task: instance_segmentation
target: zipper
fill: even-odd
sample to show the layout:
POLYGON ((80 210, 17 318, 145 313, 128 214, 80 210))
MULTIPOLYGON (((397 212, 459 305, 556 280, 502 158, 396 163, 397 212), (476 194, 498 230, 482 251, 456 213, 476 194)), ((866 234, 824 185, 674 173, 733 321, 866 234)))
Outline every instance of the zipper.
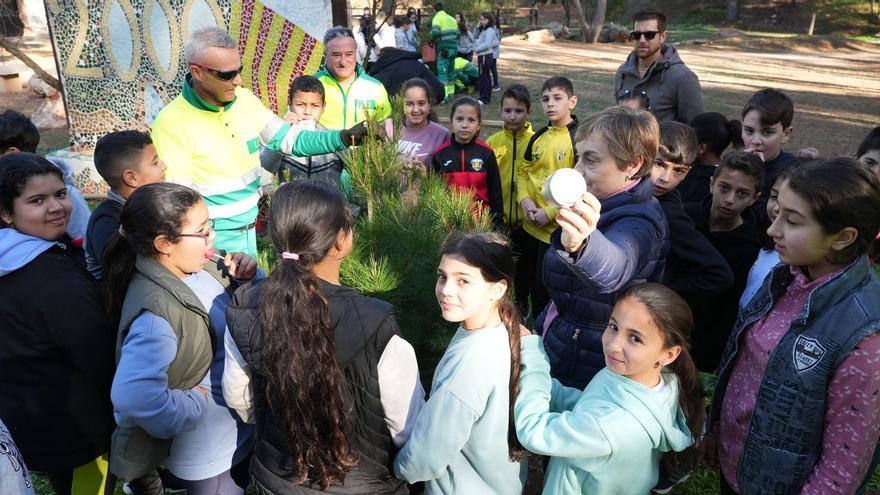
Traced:
POLYGON ((575 331, 572 337, 573 342, 574 341, 578 340, 579 335, 581 330, 580 328, 575 328, 575 331))
POLYGON ((464 166, 465 160, 465 154, 464 147, 462 144, 461 149, 461 163, 460 167, 462 172, 465 172, 465 164, 464 166))
POLYGON ((514 225, 513 219, 515 210, 514 209, 515 197, 514 193, 515 185, 515 174, 517 151, 517 139, 516 132, 513 132, 513 151, 511 167, 511 176, 510 193, 509 204, 508 225, 514 225))

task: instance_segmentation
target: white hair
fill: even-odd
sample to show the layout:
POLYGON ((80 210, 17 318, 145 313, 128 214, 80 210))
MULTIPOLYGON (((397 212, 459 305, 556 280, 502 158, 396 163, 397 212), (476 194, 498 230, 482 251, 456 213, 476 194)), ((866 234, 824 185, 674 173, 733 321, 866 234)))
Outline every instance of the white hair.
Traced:
POLYGON ((224 29, 217 27, 207 27, 194 31, 191 35, 185 47, 185 59, 187 63, 195 63, 201 60, 204 56, 204 52, 210 48, 239 48, 236 42, 224 29))

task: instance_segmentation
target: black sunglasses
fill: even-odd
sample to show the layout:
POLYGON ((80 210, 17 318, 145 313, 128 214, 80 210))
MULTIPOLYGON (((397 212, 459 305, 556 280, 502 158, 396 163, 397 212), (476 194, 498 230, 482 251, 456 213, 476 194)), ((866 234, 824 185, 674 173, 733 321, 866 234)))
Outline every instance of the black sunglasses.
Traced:
POLYGON ((653 40, 660 31, 631 31, 630 34, 630 39, 634 41, 640 39, 643 35, 647 41, 653 40))
POLYGON ((193 64, 209 72, 219 79, 225 81, 230 81, 234 79, 238 75, 243 71, 243 65, 237 69, 226 71, 221 71, 213 69, 197 64, 193 64))

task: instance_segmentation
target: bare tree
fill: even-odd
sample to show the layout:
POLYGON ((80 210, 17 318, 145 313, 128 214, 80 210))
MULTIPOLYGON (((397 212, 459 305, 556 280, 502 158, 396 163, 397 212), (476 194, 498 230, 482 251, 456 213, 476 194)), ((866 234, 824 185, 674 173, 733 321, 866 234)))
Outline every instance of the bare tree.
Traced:
POLYGON ((590 42, 596 44, 599 40, 600 34, 605 21, 607 4, 607 0, 597 0, 596 7, 596 11, 593 20, 590 42))
POLYGON ((725 23, 729 24, 735 22, 738 17, 738 0, 726 0, 726 8, 725 23))
POLYGON ((587 23, 582 5, 581 6, 580 0, 571 0, 569 3, 576 20, 581 28, 582 36, 582 41, 587 42, 589 39, 590 28, 587 23))

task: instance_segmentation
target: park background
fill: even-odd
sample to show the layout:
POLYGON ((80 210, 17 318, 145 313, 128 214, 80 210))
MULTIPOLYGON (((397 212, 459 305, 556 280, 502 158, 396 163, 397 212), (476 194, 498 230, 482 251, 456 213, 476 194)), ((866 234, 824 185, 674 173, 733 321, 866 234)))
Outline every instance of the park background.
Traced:
MULTIPOLYGON (((863 136, 880 121, 880 5, 871 0, 667 1, 649 4, 668 13, 671 19, 668 42, 676 46, 686 64, 700 77, 707 111, 718 111, 731 118, 740 118, 741 107, 754 91, 769 86, 784 90, 795 102, 794 136, 787 148, 816 147, 823 156, 852 154, 863 136)), ((439 242, 449 230, 473 225, 461 198, 449 198, 440 182, 425 181, 416 208, 399 201, 401 186, 393 158, 393 146, 375 146, 354 155, 358 191, 373 201, 373 214, 361 216, 357 228, 357 248, 343 267, 344 282, 395 304, 402 329, 418 352, 423 382, 429 385, 434 367, 455 329, 440 318, 432 292, 439 242), (367 163, 388 163, 387 167, 366 167, 367 163)), ((531 2, 493 2, 481 1, 445 1, 449 12, 463 11, 474 26, 477 15, 484 10, 499 14, 503 31, 499 69, 502 87, 514 83, 524 83, 532 92, 532 124, 539 128, 544 125, 539 92, 542 81, 552 75, 564 75, 573 80, 580 101, 574 113, 581 117, 614 103, 611 82, 613 73, 632 48, 629 42, 591 43, 594 37, 605 40, 629 29, 631 14, 647 2, 602 0, 538 5, 538 19, 534 20, 531 2), (526 31, 543 29, 559 35, 552 40, 545 36, 525 36, 526 31)), ((4 36, 4 40, 23 51, 49 73, 58 76, 48 33, 25 30, 22 36, 4 36)), ((13 108, 29 115, 45 100, 29 90, 0 92, 0 109, 13 108)), ((699 469, 689 481, 675 489, 675 494, 707 494, 719 492, 717 474, 699 469)), ((411 3, 352 2, 345 7, 345 15, 355 20, 365 7, 402 14, 411 3)), ((54 151, 70 145, 68 128, 43 129, 40 152, 54 151)), ((500 102, 497 95, 485 109, 484 138, 497 130, 500 102)), ((0 48, 0 67, 20 66, 19 60, 0 48)), ((274 258, 264 244, 261 249, 261 264, 270 268, 274 258)), ((875 473, 867 493, 880 493, 880 477, 875 473)), ((38 493, 52 493, 44 479, 36 476, 38 493)), ((430 22, 431 9, 422 7, 422 32, 430 22)), ((448 106, 437 107, 441 118, 448 116, 448 106)))

